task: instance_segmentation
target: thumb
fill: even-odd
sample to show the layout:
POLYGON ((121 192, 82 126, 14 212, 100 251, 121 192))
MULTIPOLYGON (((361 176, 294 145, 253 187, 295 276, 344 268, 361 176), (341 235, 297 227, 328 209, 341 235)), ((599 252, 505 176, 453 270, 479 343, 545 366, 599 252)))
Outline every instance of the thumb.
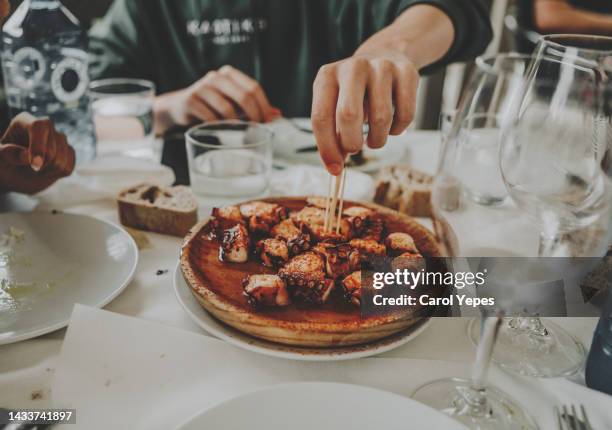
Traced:
POLYGON ((30 164, 30 159, 27 148, 18 145, 12 144, 5 144, 0 146, 0 160, 11 165, 18 166, 26 166, 30 164))

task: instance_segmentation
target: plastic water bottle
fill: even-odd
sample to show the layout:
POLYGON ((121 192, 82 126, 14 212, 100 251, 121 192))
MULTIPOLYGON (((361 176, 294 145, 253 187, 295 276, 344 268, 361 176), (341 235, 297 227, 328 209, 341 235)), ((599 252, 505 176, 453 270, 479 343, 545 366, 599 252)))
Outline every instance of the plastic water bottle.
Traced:
POLYGON ((612 290, 609 290, 606 304, 602 315, 597 326, 593 339, 591 348, 588 356, 586 368, 586 383, 588 387, 607 393, 612 395, 612 290))
POLYGON ((7 21, 2 30, 2 62, 5 90, 11 115, 26 111, 38 117, 46 116, 52 119, 56 128, 67 136, 68 141, 75 149, 78 165, 94 159, 96 145, 88 92, 89 78, 88 70, 87 35, 75 17, 57 0, 25 0, 7 21))

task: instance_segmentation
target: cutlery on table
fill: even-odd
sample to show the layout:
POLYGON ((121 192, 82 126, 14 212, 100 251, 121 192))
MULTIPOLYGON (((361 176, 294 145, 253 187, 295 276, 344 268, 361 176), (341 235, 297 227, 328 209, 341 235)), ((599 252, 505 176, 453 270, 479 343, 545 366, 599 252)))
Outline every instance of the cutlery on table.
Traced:
POLYGON ((590 423, 585 409, 583 405, 580 405, 580 418, 575 406, 571 405, 568 411, 567 405, 563 405, 561 409, 555 406, 555 411, 557 418, 559 430, 594 430, 590 423))

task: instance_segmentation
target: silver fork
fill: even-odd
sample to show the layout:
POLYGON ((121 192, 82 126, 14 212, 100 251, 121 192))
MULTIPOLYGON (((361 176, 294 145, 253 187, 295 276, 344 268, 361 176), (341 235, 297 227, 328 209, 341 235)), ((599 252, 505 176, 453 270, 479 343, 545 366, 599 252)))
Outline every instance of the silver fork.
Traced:
POLYGON ((581 416, 579 417, 575 406, 571 405, 568 410, 568 406, 563 405, 561 409, 555 407, 559 430, 593 430, 588 418, 586 411, 582 403, 579 407, 581 416))

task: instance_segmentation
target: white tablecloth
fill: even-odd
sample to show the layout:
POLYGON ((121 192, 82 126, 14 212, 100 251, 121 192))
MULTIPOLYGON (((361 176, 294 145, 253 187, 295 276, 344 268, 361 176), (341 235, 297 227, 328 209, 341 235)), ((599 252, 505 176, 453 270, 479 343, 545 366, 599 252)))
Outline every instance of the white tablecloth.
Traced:
MULTIPOLYGON (((147 233, 151 245, 140 251, 140 260, 135 278, 126 290, 105 308, 110 311, 197 333, 203 333, 188 317, 176 300, 172 288, 172 273, 177 261, 181 239, 147 233)), ((57 358, 65 333, 65 329, 34 339, 0 347, 0 407, 38 408, 53 406, 53 394, 50 389, 57 358)), ((467 337, 466 330, 467 319, 438 319, 423 334, 413 341, 383 356, 388 357, 415 359, 415 366, 436 360, 441 360, 460 363, 467 373, 474 358, 474 349, 467 337)), ((436 163, 439 138, 437 133, 413 132, 405 136, 408 147, 407 160, 424 170, 432 172, 436 163)), ((103 200, 84 204, 75 204, 64 210, 76 213, 86 214, 117 222, 116 206, 112 200, 103 200)), ((557 321, 588 346, 596 323, 595 318, 565 318, 557 321)), ((26 198, 9 197, 0 202, 5 210, 17 206, 27 210, 32 208, 33 202, 26 198)), ((504 387, 504 381, 519 378, 496 370, 492 376, 493 382, 504 387)), ((528 406, 532 414, 543 416, 546 422, 551 422, 552 410, 538 411, 537 404, 528 406)), ((530 391, 551 381, 525 380, 530 391)), ((566 398, 566 403, 575 403, 581 399, 566 398)), ((562 380, 561 384, 574 384, 562 380)))

